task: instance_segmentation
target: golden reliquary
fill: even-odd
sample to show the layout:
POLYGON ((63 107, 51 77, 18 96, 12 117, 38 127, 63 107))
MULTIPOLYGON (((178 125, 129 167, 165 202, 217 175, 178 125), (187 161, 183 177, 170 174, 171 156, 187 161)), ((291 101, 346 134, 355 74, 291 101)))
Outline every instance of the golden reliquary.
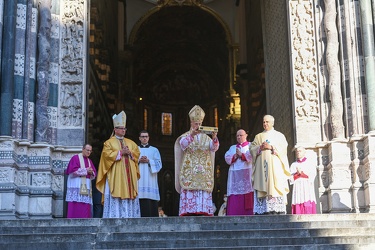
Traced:
POLYGON ((207 134, 211 134, 212 132, 216 132, 216 133, 218 132, 218 128, 216 127, 203 126, 199 126, 199 129, 198 130, 203 133, 207 134))

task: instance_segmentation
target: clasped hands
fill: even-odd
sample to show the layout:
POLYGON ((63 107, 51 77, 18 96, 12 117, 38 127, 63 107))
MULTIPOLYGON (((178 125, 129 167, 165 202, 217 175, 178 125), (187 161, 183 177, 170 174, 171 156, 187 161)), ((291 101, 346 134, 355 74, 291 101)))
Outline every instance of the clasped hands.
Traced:
POLYGON ((147 156, 142 156, 141 158, 140 156, 139 162, 142 163, 149 163, 149 158, 148 160, 147 156))
POLYGON ((131 153, 130 149, 126 146, 124 147, 120 150, 121 154, 121 155, 125 155, 126 156, 131 155, 131 153))
POLYGON ((273 147, 266 141, 265 141, 261 144, 260 148, 262 151, 267 150, 273 150, 273 147))
POLYGON ((241 149, 237 148, 236 147, 236 152, 235 157, 238 158, 242 158, 242 154, 241 149))
POLYGON ((90 167, 88 168, 87 169, 87 173, 90 175, 92 175, 94 172, 92 168, 90 167))
POLYGON ((297 174, 301 175, 300 174, 304 172, 298 167, 296 168, 297 174))

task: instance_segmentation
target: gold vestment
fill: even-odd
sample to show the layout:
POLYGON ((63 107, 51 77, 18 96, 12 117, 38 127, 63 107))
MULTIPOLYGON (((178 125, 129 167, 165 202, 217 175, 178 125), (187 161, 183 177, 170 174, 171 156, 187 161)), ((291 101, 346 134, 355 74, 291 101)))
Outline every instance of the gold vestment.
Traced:
POLYGON ((121 159, 116 161, 118 154, 122 147, 120 140, 113 136, 105 142, 104 145, 100 160, 96 185, 97 189, 102 193, 102 203, 104 199, 104 191, 106 180, 108 180, 111 196, 115 198, 126 199, 134 199, 138 194, 138 180, 140 177, 140 172, 138 166, 138 160, 140 153, 138 146, 132 140, 125 138, 123 140, 123 145, 128 146, 132 154, 132 158, 128 156, 121 156, 121 159))

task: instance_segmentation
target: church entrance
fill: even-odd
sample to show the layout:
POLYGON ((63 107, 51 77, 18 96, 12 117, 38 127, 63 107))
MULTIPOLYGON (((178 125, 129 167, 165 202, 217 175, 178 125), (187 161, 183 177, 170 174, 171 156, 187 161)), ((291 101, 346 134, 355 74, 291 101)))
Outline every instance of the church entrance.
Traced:
MULTIPOLYGON (((152 144, 159 148, 163 161, 163 168, 159 175, 159 181, 161 196, 160 204, 168 215, 178 215, 178 195, 174 187, 174 153, 173 146, 177 137, 188 130, 190 126, 188 115, 189 110, 197 104, 203 107, 206 113, 204 125, 209 126, 218 126, 223 127, 221 123, 225 118, 225 92, 229 87, 229 48, 227 35, 224 28, 212 14, 200 8, 192 6, 173 6, 163 8, 156 12, 149 15, 131 32, 130 45, 134 50, 135 56, 133 64, 133 81, 136 87, 135 94, 140 98, 137 107, 137 113, 143 120, 142 124, 144 128, 150 131, 152 144)), ((222 154, 217 154, 217 159, 219 162, 222 154)))
MULTIPOLYGON (((120 63, 109 73, 117 75, 117 81, 112 83, 109 81, 105 87, 106 98, 110 98, 107 105, 108 116, 119 112, 123 109, 127 114, 127 136, 139 144, 138 132, 144 129, 148 130, 150 135, 150 144, 158 148, 162 156, 163 167, 159 174, 159 184, 161 199, 160 204, 167 215, 178 215, 179 196, 174 187, 174 144, 177 137, 188 130, 190 126, 188 115, 189 110, 195 105, 199 105, 204 109, 206 114, 203 125, 218 127, 219 131, 220 149, 216 154, 214 202, 218 208, 222 203, 226 188, 226 178, 228 167, 225 162, 224 155, 229 146, 235 142, 235 134, 240 122, 240 115, 239 96, 233 88, 235 80, 235 67, 237 63, 238 48, 233 45, 231 32, 226 24, 218 14, 205 6, 192 4, 184 5, 171 4, 146 10, 132 27, 126 26, 129 30, 124 32, 126 42, 122 51, 118 52, 118 59, 120 63)), ((89 137, 98 148, 98 154, 103 142, 108 138, 110 131, 102 133, 93 125, 89 137), (105 135, 100 137, 93 135, 94 131, 98 135, 105 135)), ((99 1, 92 1, 92 22, 104 23, 97 21, 106 16, 99 12, 106 8, 99 1)), ((128 1, 123 11, 130 16, 119 16, 120 19, 132 18, 136 3, 128 1)), ((104 57, 115 53, 107 48, 101 53, 104 57)), ((101 27, 101 33, 105 29, 110 27, 107 22, 107 27, 101 27)), ((93 101, 93 106, 99 104, 93 101)), ((101 113, 98 108, 96 114, 101 113)), ((103 33, 101 38, 106 39, 103 33)))

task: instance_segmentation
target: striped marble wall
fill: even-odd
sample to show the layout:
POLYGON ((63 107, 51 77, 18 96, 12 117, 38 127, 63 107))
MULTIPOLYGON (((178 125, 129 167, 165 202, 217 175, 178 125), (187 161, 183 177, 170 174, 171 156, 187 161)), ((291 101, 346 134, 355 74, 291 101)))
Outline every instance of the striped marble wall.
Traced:
MULTIPOLYGON (((40 92, 37 82, 38 61, 40 57, 41 44, 38 35, 40 15, 40 1, 28 0, 4 1, 0 0, 0 9, 6 13, 0 22, 4 32, 1 40, 4 52, 1 58, 3 63, 1 71, 0 126, 0 218, 40 218, 63 217, 64 169, 73 155, 80 151, 85 139, 86 78, 86 54, 87 0, 43 0, 43 6, 48 6, 51 2, 50 15, 50 36, 44 36, 49 39, 48 62, 48 74, 47 87, 40 92), (41 93, 47 102, 42 110, 46 112, 42 117, 49 117, 46 132, 41 135, 36 136, 38 118, 37 105, 41 93)), ((43 28, 49 27, 48 11, 43 28)))

